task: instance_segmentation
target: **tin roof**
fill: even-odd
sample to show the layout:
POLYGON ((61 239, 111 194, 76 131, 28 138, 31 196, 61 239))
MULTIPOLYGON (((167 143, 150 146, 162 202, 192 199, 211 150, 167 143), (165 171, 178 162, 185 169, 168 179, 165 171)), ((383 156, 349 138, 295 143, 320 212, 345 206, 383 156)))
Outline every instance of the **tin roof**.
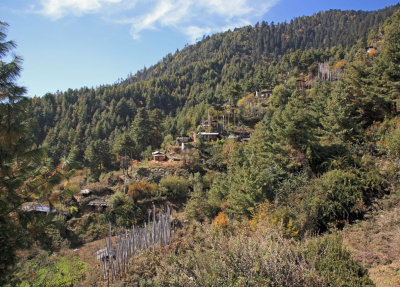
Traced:
POLYGON ((198 134, 203 135, 219 135, 219 133, 217 132, 201 132, 198 134))
POLYGON ((108 200, 104 199, 105 200, 101 199, 95 199, 91 201, 87 204, 90 206, 108 206, 109 204, 108 200))
POLYGON ((50 212, 50 207, 41 204, 37 204, 33 203, 34 204, 28 204, 22 207, 22 210, 27 211, 32 211, 43 212, 47 213, 50 212))

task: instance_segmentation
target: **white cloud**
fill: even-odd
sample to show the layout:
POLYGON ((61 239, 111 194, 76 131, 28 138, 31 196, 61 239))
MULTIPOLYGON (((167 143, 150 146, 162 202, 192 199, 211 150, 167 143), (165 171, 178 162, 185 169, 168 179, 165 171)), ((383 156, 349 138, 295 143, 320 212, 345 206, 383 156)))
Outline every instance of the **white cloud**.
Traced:
POLYGON ((124 21, 131 24, 131 33, 134 39, 138 39, 140 37, 140 33, 144 30, 153 29, 160 27, 177 27, 184 22, 186 22, 185 17, 189 16, 191 5, 191 0, 180 0, 176 1, 166 0, 158 0, 156 4, 152 10, 148 12, 133 18, 124 21))
POLYGON ((95 12, 101 9, 104 4, 113 4, 121 2, 121 0, 41 0, 42 8, 39 12, 46 16, 47 16, 53 19, 58 19, 63 17, 69 14, 78 15, 78 16, 83 14, 95 12))
POLYGON ((131 34, 134 39, 138 39, 144 31, 166 28, 171 28, 179 31, 188 36, 189 40, 193 42, 197 39, 205 35, 230 29, 234 27, 238 27, 259 21, 263 14, 281 0, 40 0, 42 4, 42 8, 41 13, 53 19, 58 19, 70 15, 79 16, 88 13, 98 13, 108 20, 117 23, 131 25, 131 34))
POLYGON ((222 31, 236 27, 247 25, 256 21, 263 15, 280 0, 188 0, 184 1, 180 0, 176 1, 166 0, 154 0, 152 3, 153 8, 143 13, 124 20, 124 23, 131 23, 131 33, 134 39, 138 39, 143 31, 152 29, 156 29, 166 27, 177 29, 188 36, 191 42, 193 42, 204 35, 222 31))
POLYGON ((183 27, 183 32, 188 36, 191 42, 195 42, 198 39, 203 35, 207 35, 210 34, 215 31, 208 27, 204 27, 204 28, 196 26, 189 26, 184 28, 183 27))

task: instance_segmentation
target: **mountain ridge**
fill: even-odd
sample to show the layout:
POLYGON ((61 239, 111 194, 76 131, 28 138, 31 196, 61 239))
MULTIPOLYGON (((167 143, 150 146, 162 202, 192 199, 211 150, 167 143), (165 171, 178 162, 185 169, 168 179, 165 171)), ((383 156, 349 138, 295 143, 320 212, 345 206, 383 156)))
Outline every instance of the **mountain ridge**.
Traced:
MULTIPOLYGON (((72 146, 78 146, 81 160, 88 145, 95 140, 106 140, 110 146, 114 146, 115 139, 129 127, 137 113, 138 108, 144 108, 149 111, 159 109, 162 113, 162 121, 167 127, 158 142, 167 134, 184 134, 199 124, 201 115, 197 115, 192 122, 179 124, 177 116, 183 108, 187 110, 197 105, 220 104, 247 91, 254 92, 262 88, 272 88, 278 84, 276 76, 290 67, 279 68, 280 62, 290 63, 290 57, 297 57, 293 51, 306 50, 311 46, 322 62, 328 56, 334 58, 344 54, 344 50, 351 46, 361 38, 366 38, 369 30, 379 27, 400 5, 372 12, 348 11, 331 10, 327 12, 295 18, 288 23, 274 24, 261 23, 213 35, 174 54, 169 54, 157 64, 118 84, 101 86, 95 89, 83 88, 56 94, 49 94, 33 100, 32 117, 36 124, 34 130, 38 145, 46 144, 49 148, 49 154, 55 164, 60 158, 69 154, 72 146), (343 29, 349 29, 350 36, 344 36, 343 29), (313 27, 322 27, 319 31, 313 32, 313 27), (342 43, 343 46, 329 46, 342 43)), ((306 52, 304 59, 304 68, 309 64, 307 59, 314 59, 316 55, 308 57, 306 52)))

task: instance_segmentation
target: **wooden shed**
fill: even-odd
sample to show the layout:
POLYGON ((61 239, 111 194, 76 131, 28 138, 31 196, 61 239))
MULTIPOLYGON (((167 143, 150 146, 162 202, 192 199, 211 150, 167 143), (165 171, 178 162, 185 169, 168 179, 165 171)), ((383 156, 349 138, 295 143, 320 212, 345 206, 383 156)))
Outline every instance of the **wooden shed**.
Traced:
POLYGON ((108 199, 95 199, 91 201, 87 204, 87 205, 93 209, 96 210, 102 210, 106 208, 110 205, 108 199))
POLYGON ((153 159, 155 161, 163 161, 167 158, 166 157, 165 153, 158 151, 156 151, 152 153, 153 159))
POLYGON ((217 140, 219 135, 219 133, 217 132, 201 132, 199 133, 205 141, 210 141, 217 140))
POLYGON ((25 205, 22 207, 22 210, 29 212, 39 213, 43 213, 48 214, 50 211, 50 207, 42 204, 34 203, 30 203, 25 205))
POLYGON ((179 136, 181 137, 177 137, 176 140, 176 145, 181 146, 182 143, 187 143, 191 140, 190 139, 188 136, 179 136))

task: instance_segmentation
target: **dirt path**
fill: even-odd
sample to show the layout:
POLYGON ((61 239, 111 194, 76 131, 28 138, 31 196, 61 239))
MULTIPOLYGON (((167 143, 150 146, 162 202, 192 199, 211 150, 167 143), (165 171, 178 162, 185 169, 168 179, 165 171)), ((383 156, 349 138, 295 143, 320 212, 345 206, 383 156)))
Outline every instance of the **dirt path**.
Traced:
POLYGON ((76 255, 78 255, 81 260, 86 263, 92 266, 96 265, 100 266, 100 262, 96 259, 96 251, 105 247, 105 240, 103 239, 101 240, 97 240, 83 245, 79 248, 75 250, 76 255))

